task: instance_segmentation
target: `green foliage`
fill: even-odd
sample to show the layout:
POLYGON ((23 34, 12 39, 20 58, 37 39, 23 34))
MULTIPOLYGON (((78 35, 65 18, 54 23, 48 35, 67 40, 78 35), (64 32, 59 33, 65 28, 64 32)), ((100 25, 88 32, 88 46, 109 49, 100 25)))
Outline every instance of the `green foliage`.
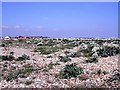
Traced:
POLYGON ((81 74, 83 73, 83 69, 80 67, 75 66, 77 65, 71 64, 70 65, 66 65, 63 71, 60 72, 60 77, 67 79, 67 78, 76 77, 81 74))
POLYGON ((112 56, 116 55, 120 53, 120 48, 118 47, 110 47, 107 46, 103 47, 103 49, 100 49, 96 52, 98 52, 98 56, 105 57, 112 56))
POLYGON ((28 60, 30 60, 30 57, 25 54, 24 54, 16 59, 19 61, 28 60))
POLYGON ((51 61, 49 65, 48 63, 48 69, 52 69, 54 65, 51 61))
POLYGON ((63 43, 67 43, 71 42, 71 41, 67 39, 63 39, 62 41, 63 43))
POLYGON ((108 74, 108 72, 106 71, 101 72, 105 75, 106 74, 108 74))
POLYGON ((60 61, 63 62, 67 62, 72 60, 66 56, 65 57, 61 56, 59 56, 60 61))
POLYGON ((6 46, 3 42, 0 46, 3 47, 5 47, 6 46))
POLYGON ((94 57, 91 57, 86 60, 84 61, 87 63, 97 63, 98 61, 98 59, 94 57))
POLYGON ((80 57, 81 56, 81 52, 79 51, 75 52, 70 55, 70 57, 75 58, 76 57, 80 57))
POLYGON ((83 53, 84 57, 91 57, 92 55, 92 51, 89 49, 82 49, 81 52, 83 53))
POLYGON ((81 49, 80 51, 83 53, 84 57, 91 57, 92 55, 92 50, 93 46, 89 44, 88 43, 88 48, 86 49, 81 49))
POLYGON ((33 83, 33 81, 32 80, 28 80, 24 83, 27 85, 29 85, 33 83))
POLYGON ((10 52, 10 55, 14 55, 14 52, 10 52))
POLYGON ((47 41, 49 42, 48 43, 44 45, 48 46, 52 46, 55 45, 55 42, 51 39, 47 41))
POLYGON ((42 54, 50 54, 54 52, 57 52, 59 49, 57 47, 47 46, 42 46, 44 47, 37 48, 33 51, 38 52, 40 52, 42 54))
POLYGON ((16 79, 19 77, 25 77, 29 75, 31 72, 32 74, 33 68, 34 67, 27 65, 25 66, 24 67, 24 68, 19 70, 15 70, 9 73, 7 77, 6 75, 5 79, 8 81, 16 79))
POLYGON ((78 46, 74 43, 68 43, 65 45, 63 46, 68 49, 72 49, 76 46, 78 46))
POLYGON ((67 51, 64 51, 65 54, 69 54, 70 52, 66 50, 67 51))
POLYGON ((15 59, 16 58, 12 55, 2 55, 1 57, 0 55, 0 60, 3 61, 11 61, 15 59))

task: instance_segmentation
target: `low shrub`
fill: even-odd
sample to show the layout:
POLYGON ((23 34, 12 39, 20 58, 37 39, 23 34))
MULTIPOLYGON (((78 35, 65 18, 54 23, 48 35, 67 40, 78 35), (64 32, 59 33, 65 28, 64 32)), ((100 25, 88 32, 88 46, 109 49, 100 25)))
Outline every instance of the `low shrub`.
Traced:
POLYGON ((33 81, 32 80, 28 80, 24 83, 27 85, 29 85, 33 83, 33 81))
POLYGON ((30 60, 30 57, 28 55, 24 54, 16 59, 19 61, 28 60, 30 60))
POLYGON ((68 79, 66 78, 76 77, 81 74, 83 73, 83 69, 80 67, 75 66, 77 65, 71 64, 70 65, 66 65, 64 68, 64 70, 60 71, 60 77, 63 78, 68 79))
POLYGON ((52 69, 54 65, 51 61, 49 65, 48 63, 48 69, 52 69))
POLYGON ((106 71, 102 71, 102 72, 104 75, 109 73, 106 71))
POLYGON ((65 54, 69 54, 70 52, 66 50, 67 51, 64 51, 65 54))
POLYGON ((84 57, 91 57, 92 55, 92 49, 90 48, 86 48, 88 49, 81 49, 80 51, 83 53, 84 57))
POLYGON ((78 46, 74 43, 69 43, 63 46, 68 49, 72 49, 76 46, 78 46))
POLYGON ((40 52, 42 54, 50 54, 54 52, 57 52, 59 49, 57 47, 47 46, 42 46, 44 47, 37 48, 33 51, 38 52, 40 52))
POLYGON ((71 40, 65 39, 62 40, 63 43, 67 43, 71 42, 71 40))
POLYGON ((98 59, 94 57, 91 57, 86 60, 84 61, 87 63, 97 63, 98 61, 98 59))
POLYGON ((9 73, 8 76, 5 77, 6 81, 8 81, 16 79, 19 77, 23 77, 21 78, 26 77, 31 73, 32 73, 33 69, 33 67, 29 65, 26 65, 26 67, 25 65, 23 69, 15 70, 9 73))
POLYGON ((80 51, 76 51, 78 52, 71 53, 69 56, 73 58, 78 57, 82 56, 81 55, 81 52, 80 51))
POLYGON ((66 56, 62 57, 64 56, 59 56, 60 61, 63 62, 67 62, 72 60, 66 56))
POLYGON ((114 56, 120 53, 120 51, 119 47, 110 47, 106 46, 101 49, 97 50, 98 54, 98 56, 104 57, 113 56, 114 56))
POLYGON ((15 59, 16 58, 12 55, 3 55, 1 56, 0 57, 1 61, 11 61, 15 59))
POLYGON ((5 47, 6 46, 3 42, 0 46, 3 47, 5 47))

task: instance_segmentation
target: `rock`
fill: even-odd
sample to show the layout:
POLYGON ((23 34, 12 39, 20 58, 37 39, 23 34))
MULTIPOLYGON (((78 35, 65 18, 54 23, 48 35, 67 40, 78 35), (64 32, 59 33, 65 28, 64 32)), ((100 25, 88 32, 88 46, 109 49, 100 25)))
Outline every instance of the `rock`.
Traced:
POLYGON ((85 74, 82 74, 77 77, 81 80, 85 80, 89 79, 89 76, 85 74))
POLYGON ((39 79, 35 79, 36 84, 37 83, 41 82, 41 80, 39 79))
POLYGON ((66 57, 66 54, 63 54, 63 53, 58 56, 62 57, 66 57))

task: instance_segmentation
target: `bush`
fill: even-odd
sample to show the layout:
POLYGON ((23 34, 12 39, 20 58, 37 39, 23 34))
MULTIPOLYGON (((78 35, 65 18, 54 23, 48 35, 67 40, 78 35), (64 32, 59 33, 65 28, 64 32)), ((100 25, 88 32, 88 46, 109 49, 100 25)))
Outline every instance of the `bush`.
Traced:
POLYGON ((72 49, 76 46, 78 46, 74 43, 69 43, 64 46, 64 47, 68 49, 72 49))
POLYGON ((16 58, 12 55, 2 55, 1 57, 0 55, 0 59, 3 61, 11 61, 15 59, 16 58))
POLYGON ((72 60, 66 56, 62 57, 64 56, 59 56, 60 61, 63 62, 67 62, 72 60))
POLYGON ((3 47, 7 46, 6 45, 2 43, 0 46, 3 47))
POLYGON ((29 85, 33 83, 33 81, 32 80, 28 80, 24 83, 27 85, 29 85))
POLYGON ((8 74, 9 75, 4 78, 8 81, 16 79, 19 77, 25 77, 29 75, 31 72, 32 74, 33 68, 33 67, 29 65, 26 65, 26 67, 25 65, 23 69, 13 71, 8 74))
POLYGON ((67 39, 63 39, 62 41, 63 43, 67 43, 71 42, 71 41, 67 39))
POLYGON ((82 49, 81 52, 83 53, 84 57, 91 57, 92 55, 92 51, 89 49, 82 49))
POLYGON ((112 56, 116 55, 120 53, 120 50, 118 46, 118 48, 114 47, 110 47, 106 46, 104 48, 97 50, 98 54, 98 56, 105 57, 112 56))
POLYGON ((14 55, 14 52, 10 52, 10 55, 14 55))
POLYGON ((71 57, 74 58, 76 57, 80 57, 81 56, 81 52, 78 51, 73 53, 69 56, 71 57))
POLYGON ((38 52, 40 52, 42 54, 50 54, 59 50, 58 49, 57 47, 47 46, 42 46, 44 47, 37 48, 33 51, 38 52))
POLYGON ((88 59, 84 61, 87 63, 97 63, 98 61, 98 59, 94 57, 90 57, 92 58, 88 58, 88 59))
POLYGON ((84 57, 91 57, 92 56, 92 52, 93 46, 89 44, 88 43, 88 47, 86 48, 82 48, 80 51, 83 53, 84 57))
POLYGON ((49 65, 48 63, 48 69, 52 69, 54 65, 51 61, 49 65))
POLYGON ((29 60, 30 60, 30 57, 25 54, 21 55, 23 56, 17 58, 18 61, 29 60))
POLYGON ((69 54, 70 52, 66 50, 67 51, 64 51, 65 54, 69 54))
POLYGON ((67 79, 67 78, 76 77, 81 74, 83 73, 83 69, 80 67, 75 66, 77 65, 71 64, 70 65, 66 65, 63 71, 60 72, 60 77, 67 79))
POLYGON ((108 74, 108 72, 106 71, 101 72, 105 75, 106 74, 108 74))

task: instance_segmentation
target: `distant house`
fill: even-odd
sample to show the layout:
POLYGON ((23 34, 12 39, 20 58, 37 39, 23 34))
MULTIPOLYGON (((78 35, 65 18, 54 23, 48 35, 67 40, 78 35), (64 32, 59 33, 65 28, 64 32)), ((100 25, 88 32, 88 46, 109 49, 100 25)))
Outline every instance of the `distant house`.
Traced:
POLYGON ((6 36, 5 38, 4 36, 4 40, 11 40, 11 37, 10 36, 6 36))
POLYGON ((17 38, 22 39, 28 39, 30 37, 26 36, 20 36, 17 38))
POLYGON ((29 38, 35 38, 33 39, 38 38, 46 38, 48 37, 40 36, 29 36, 29 38))

